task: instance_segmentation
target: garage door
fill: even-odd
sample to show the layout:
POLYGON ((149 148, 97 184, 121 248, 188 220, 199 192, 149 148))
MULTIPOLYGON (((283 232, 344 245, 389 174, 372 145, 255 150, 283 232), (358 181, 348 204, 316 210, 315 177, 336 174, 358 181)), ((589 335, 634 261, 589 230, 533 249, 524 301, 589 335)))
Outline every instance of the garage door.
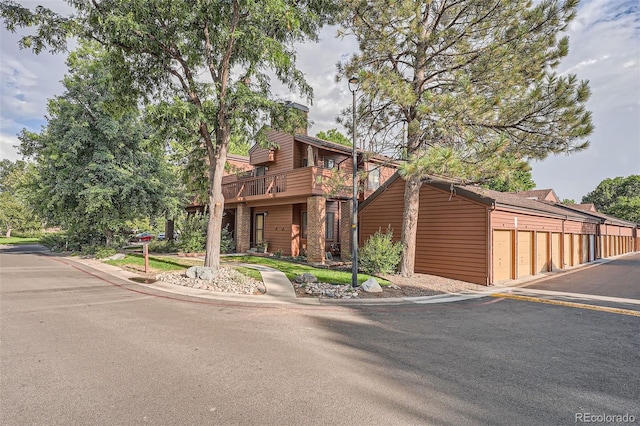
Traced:
POLYGON ((594 235, 590 235, 589 238, 589 261, 594 261, 595 259, 595 246, 596 236, 594 235))
POLYGON ((549 253, 548 246, 548 233, 544 232, 538 232, 536 235, 536 267, 537 273, 541 273, 548 272, 549 253))
POLYGON ((581 256, 581 241, 580 237, 582 237, 578 234, 573 234, 572 249, 572 265, 576 265, 580 264, 581 256))
POLYGON ((552 233, 552 245, 551 249, 552 253, 552 261, 551 270, 557 270, 562 269, 561 260, 562 249, 561 244, 562 238, 562 234, 558 233, 552 233))
POLYGON ((513 258, 511 231, 503 230, 495 230, 493 234, 493 282, 505 281, 513 278, 512 270, 513 258))
POLYGON ((518 231, 518 278, 532 275, 533 271, 533 233, 526 231, 518 231))
POLYGON ((589 236, 587 235, 581 235, 581 263, 588 263, 589 259, 589 236))
POLYGON ((572 235, 570 234, 564 234, 563 257, 563 268, 565 268, 571 265, 572 264, 571 255, 571 251, 572 235))

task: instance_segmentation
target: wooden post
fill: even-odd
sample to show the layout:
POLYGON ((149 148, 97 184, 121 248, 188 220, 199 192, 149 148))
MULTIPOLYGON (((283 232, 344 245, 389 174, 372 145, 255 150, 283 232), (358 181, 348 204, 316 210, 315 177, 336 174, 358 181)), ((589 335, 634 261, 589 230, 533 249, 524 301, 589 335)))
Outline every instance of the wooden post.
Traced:
POLYGON ((148 247, 148 243, 144 243, 143 246, 143 250, 145 269, 145 273, 146 275, 149 271, 149 262, 148 247))

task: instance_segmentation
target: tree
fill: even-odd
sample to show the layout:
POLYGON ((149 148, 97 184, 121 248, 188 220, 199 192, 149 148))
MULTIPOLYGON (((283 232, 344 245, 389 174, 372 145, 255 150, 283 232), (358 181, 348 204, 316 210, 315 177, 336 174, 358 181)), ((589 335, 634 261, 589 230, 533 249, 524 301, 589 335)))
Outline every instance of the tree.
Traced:
POLYGON ((505 176, 499 177, 492 177, 486 182, 482 184, 483 187, 502 192, 517 192, 530 190, 536 187, 536 185, 532 178, 531 167, 527 162, 514 160, 513 165, 510 165, 509 169, 510 173, 505 176))
POLYGON ((600 182, 597 187, 582 198, 582 203, 593 203, 598 211, 623 219, 635 222, 640 222, 640 175, 631 175, 626 177, 607 178, 600 182))
POLYGON ((29 205, 28 196, 26 189, 26 184, 33 175, 34 171, 32 165, 20 160, 13 162, 7 159, 0 160, 0 229, 4 229, 7 239, 11 236, 12 231, 25 232, 29 232, 41 230, 42 226, 42 222, 29 205))
POLYGON ((576 204, 575 200, 571 199, 566 199, 566 198, 561 201, 561 204, 568 205, 572 205, 576 204))
POLYGON ((206 266, 218 268, 222 217, 224 206, 221 185, 230 140, 235 133, 242 134, 259 127, 263 112, 270 111, 273 116, 288 118, 294 113, 284 109, 282 104, 271 98, 268 70, 273 70, 277 78, 291 90, 298 90, 309 97, 313 94, 301 71, 295 67, 294 43, 316 38, 319 27, 330 20, 338 2, 330 0, 211 0, 207 1, 169 0, 92 1, 88 2, 68 1, 77 9, 77 14, 66 19, 44 8, 39 8, 33 13, 11 1, 5 0, 0 5, 0 12, 9 31, 19 26, 39 25, 36 34, 23 38, 21 44, 38 52, 46 46, 55 52, 66 47, 64 36, 70 32, 82 38, 95 39, 108 48, 111 60, 109 66, 124 92, 154 99, 159 106, 155 115, 163 126, 179 125, 182 135, 191 135, 186 144, 199 143, 205 148, 208 173, 208 203, 210 214, 207 230, 206 266))
MULTIPOLYGON (((592 132, 591 114, 584 107, 590 93, 587 82, 579 82, 575 75, 556 75, 553 70, 568 52, 568 38, 557 38, 575 16, 577 0, 532 2, 525 0, 504 1, 492 0, 424 0, 420 1, 346 0, 346 12, 342 16, 342 32, 356 36, 361 51, 338 67, 338 78, 359 76, 358 132, 379 144, 385 142, 385 150, 408 160, 401 170, 406 180, 402 240, 403 249, 402 276, 413 274, 420 185, 425 174, 442 174, 477 182, 510 174, 510 159, 541 159, 552 153, 571 153, 586 148, 589 144, 580 140, 592 132)), ((342 121, 348 121, 351 112, 347 110, 342 121)))
POLYGON ((38 202, 40 213, 49 220, 62 224, 74 234, 88 243, 103 242, 110 246, 117 231, 123 227, 125 221, 163 213, 177 203, 171 188, 173 179, 163 159, 163 149, 148 138, 148 129, 142 121, 136 105, 114 107, 118 98, 112 91, 115 76, 109 73, 103 61, 109 57, 94 43, 82 43, 78 51, 70 54, 67 63, 71 72, 63 79, 65 93, 49 101, 47 123, 39 134, 24 130, 20 136, 22 154, 35 160, 39 178, 31 186, 33 196, 38 202))
POLYGON ((353 146, 352 141, 347 138, 347 137, 334 128, 327 131, 328 132, 321 131, 316 134, 316 137, 325 140, 347 146, 353 146))

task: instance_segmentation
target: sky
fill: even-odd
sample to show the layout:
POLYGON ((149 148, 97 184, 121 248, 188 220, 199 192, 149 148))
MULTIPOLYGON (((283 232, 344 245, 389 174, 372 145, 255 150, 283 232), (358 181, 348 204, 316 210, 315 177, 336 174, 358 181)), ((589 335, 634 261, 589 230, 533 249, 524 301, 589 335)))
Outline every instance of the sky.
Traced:
MULTIPOLYGON (((582 0, 577 15, 567 32, 570 40, 569 53, 557 70, 561 74, 576 74, 580 80, 589 80, 592 95, 586 106, 592 111, 595 130, 589 138, 590 146, 587 150, 571 155, 553 155, 541 161, 532 162, 532 174, 538 188, 553 188, 560 199, 572 199, 578 202, 604 179, 640 173, 640 7, 636 0, 582 0)), ((65 56, 43 53, 36 55, 29 50, 19 50, 18 45, 19 35, 10 33, 2 26, 0 33, 0 159, 15 160, 21 158, 15 147, 19 142, 16 135, 24 128, 31 131, 39 131, 45 122, 47 100, 63 92, 61 81, 66 71, 65 56)), ((334 128, 346 134, 346 129, 336 122, 337 114, 351 104, 352 99, 346 81, 335 82, 336 64, 358 49, 356 42, 352 38, 336 39, 336 27, 329 27, 322 30, 319 43, 299 45, 297 63, 315 92, 312 104, 284 91, 274 84, 275 96, 309 105, 312 124, 309 131, 311 135, 334 128)), ((63 10, 67 7, 58 0, 43 1, 20 1, 31 8, 40 3, 63 10)))

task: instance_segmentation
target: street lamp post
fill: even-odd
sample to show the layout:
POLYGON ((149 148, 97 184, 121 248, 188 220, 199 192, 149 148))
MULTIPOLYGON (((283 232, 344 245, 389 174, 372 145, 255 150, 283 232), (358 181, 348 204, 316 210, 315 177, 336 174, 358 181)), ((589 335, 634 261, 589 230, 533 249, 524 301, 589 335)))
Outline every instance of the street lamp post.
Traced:
POLYGON ((358 271, 358 196, 357 173, 357 156, 356 109, 356 93, 359 87, 359 79, 353 75, 348 81, 350 90, 352 94, 352 110, 353 114, 352 121, 352 139, 353 145, 352 149, 353 163, 353 170, 352 174, 353 182, 353 194, 352 205, 353 209, 352 214, 352 287, 358 287, 358 281, 357 277, 358 271))

